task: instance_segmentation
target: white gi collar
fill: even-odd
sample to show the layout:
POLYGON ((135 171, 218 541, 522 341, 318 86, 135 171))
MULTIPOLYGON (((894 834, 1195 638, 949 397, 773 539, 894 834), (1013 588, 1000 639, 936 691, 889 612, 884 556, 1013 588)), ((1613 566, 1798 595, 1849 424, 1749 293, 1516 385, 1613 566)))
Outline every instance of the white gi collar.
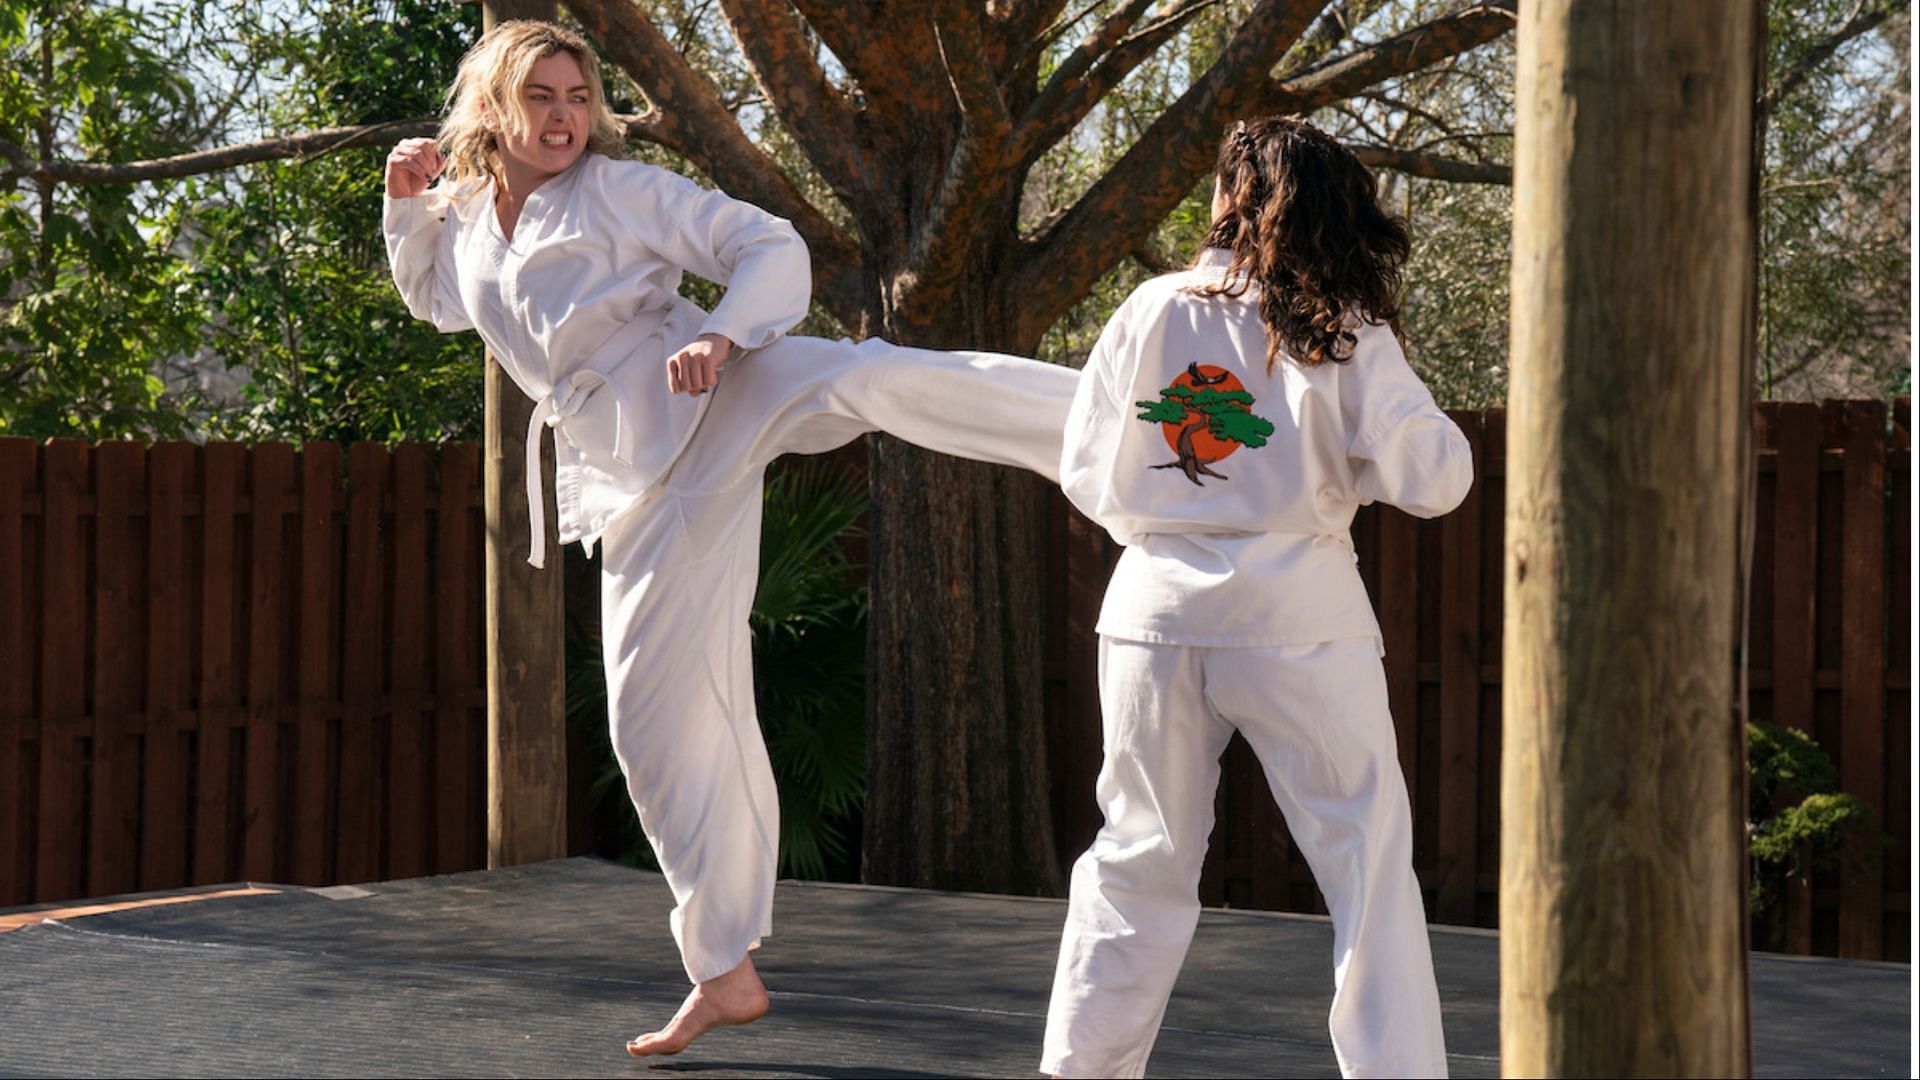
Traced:
POLYGON ((1229 249, 1214 247, 1203 248, 1195 260, 1192 269, 1217 273, 1224 273, 1231 265, 1234 253, 1229 249))

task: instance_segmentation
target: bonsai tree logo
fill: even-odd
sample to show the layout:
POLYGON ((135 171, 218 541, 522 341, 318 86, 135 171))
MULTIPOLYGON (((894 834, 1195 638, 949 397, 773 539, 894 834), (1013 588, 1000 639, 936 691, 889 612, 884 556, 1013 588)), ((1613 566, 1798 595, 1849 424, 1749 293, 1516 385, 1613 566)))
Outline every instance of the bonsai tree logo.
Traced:
POLYGON ((1246 446, 1256 448, 1264 446, 1275 425, 1250 411, 1255 399, 1232 373, 1221 367, 1192 364, 1162 391, 1160 400, 1135 402, 1143 411, 1137 419, 1160 424, 1168 444, 1178 454, 1177 460, 1151 468, 1179 468, 1193 484, 1204 486, 1201 474, 1223 480, 1229 478, 1208 467, 1246 446))

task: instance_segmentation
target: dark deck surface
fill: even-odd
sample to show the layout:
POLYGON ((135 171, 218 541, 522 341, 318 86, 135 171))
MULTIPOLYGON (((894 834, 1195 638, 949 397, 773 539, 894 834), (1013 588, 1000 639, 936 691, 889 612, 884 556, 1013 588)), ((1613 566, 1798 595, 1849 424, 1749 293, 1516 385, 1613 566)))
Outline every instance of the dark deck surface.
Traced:
MULTIPOLYGON (((287 1076, 634 1076, 933 1077, 1034 1075, 1063 906, 1060 902, 790 883, 779 886, 775 936, 756 956, 774 1003, 762 1023, 712 1034, 678 1058, 637 1061, 624 1055, 623 1040, 667 1019, 687 988, 667 929, 668 893, 660 877, 585 858, 327 892, 304 889, 124 911, 0 933, 0 1075, 287 1076)), ((1324 1022, 1331 991, 1331 926, 1321 918, 1256 913, 1206 912, 1150 1065, 1154 1076, 1337 1076, 1324 1022)), ((1910 1020, 1909 967, 1756 955, 1752 967, 1756 1075, 1773 1077, 1908 1075, 1910 1020)), ((1497 937, 1490 932, 1436 928, 1432 934, 1454 1076, 1497 1076, 1497 937)))

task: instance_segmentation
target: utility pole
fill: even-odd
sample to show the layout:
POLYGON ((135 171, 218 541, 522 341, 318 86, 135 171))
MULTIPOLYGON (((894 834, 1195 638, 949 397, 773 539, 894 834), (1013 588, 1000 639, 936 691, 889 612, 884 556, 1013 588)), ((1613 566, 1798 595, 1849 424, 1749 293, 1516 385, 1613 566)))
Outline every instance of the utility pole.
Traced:
MULTIPOLYGON (((534 405, 507 377, 498 360, 489 353, 485 365, 486 656, 488 685, 488 865, 493 868, 566 856, 566 767, 562 561, 554 523, 530 523, 524 491, 524 438, 534 405), (528 565, 530 527, 547 529, 548 567, 537 570, 528 565)), ((515 18, 554 19, 555 0, 485 0, 483 28, 515 18)), ((547 491, 553 490, 553 454, 550 446, 541 455, 547 491)))
POLYGON ((1501 910, 1501 1064, 1506 1076, 1749 1076, 1744 877, 1745 750, 1733 679, 1739 520, 1749 458, 1747 390, 1753 263, 1754 0, 1531 0, 1519 6, 1504 649, 1501 910))

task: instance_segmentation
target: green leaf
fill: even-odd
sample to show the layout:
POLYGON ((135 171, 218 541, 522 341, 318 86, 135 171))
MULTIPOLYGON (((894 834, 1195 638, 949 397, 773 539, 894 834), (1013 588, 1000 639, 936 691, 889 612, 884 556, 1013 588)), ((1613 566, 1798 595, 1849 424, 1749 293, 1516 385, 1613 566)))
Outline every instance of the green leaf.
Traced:
POLYGON ((1159 423, 1183 423, 1188 413, 1186 407, 1170 395, 1156 401, 1140 401, 1133 403, 1144 410, 1136 419, 1159 423))

